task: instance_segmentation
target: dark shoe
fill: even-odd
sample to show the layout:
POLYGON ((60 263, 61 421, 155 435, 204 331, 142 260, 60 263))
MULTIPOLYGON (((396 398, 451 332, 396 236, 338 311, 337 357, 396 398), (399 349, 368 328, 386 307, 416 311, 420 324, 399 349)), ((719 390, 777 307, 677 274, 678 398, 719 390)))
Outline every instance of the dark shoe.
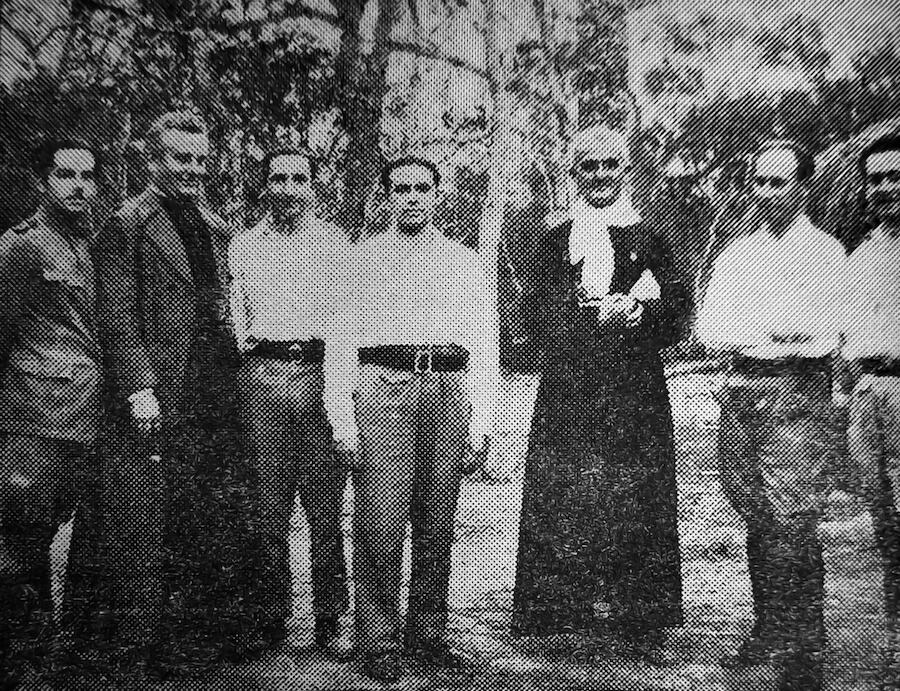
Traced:
POLYGON ((353 620, 349 614, 343 614, 327 625, 318 627, 314 638, 316 646, 323 650, 330 656, 339 661, 347 661, 353 657, 353 620))
POLYGON ((398 654, 394 652, 387 652, 368 656, 363 663, 363 673, 367 676, 377 681, 384 683, 393 683, 399 681, 404 675, 406 670, 398 654))
POLYGON ((459 654, 454 652, 449 644, 444 641, 434 641, 425 643, 420 642, 414 646, 407 649, 408 655, 426 664, 451 670, 460 671, 466 671, 472 667, 471 661, 459 654))
POLYGON ((750 636, 736 649, 721 657, 718 664, 726 669, 740 669, 751 666, 767 664, 771 662, 776 655, 782 652, 781 647, 770 637, 750 636))

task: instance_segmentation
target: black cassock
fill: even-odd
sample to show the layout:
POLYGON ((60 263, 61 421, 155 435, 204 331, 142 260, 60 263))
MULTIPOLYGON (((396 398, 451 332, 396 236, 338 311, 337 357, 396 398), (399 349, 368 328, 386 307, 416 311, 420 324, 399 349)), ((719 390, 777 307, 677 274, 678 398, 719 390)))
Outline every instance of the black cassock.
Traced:
POLYGON ((542 376, 535 407, 526 462, 512 628, 518 635, 542 635, 574 631, 639 635, 682 623, 682 592, 677 521, 677 493, 671 409, 659 351, 676 340, 678 327, 689 309, 687 292, 673 269, 671 255, 664 240, 644 224, 609 230, 615 258, 610 293, 628 293, 647 268, 660 286, 660 299, 646 301, 642 324, 632 330, 599 326, 595 308, 579 306, 577 296, 582 264, 570 265, 568 247, 571 222, 549 231, 536 248, 538 253, 524 309, 535 346, 544 350, 542 376))

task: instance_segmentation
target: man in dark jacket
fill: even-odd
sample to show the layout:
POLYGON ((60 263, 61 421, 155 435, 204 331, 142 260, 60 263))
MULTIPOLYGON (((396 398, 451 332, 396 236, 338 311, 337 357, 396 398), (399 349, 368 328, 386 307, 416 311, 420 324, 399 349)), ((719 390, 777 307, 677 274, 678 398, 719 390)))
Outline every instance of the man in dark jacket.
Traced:
POLYGON ((236 386, 238 355, 229 321, 227 262, 228 229, 223 221, 204 206, 203 195, 210 144, 203 122, 190 112, 171 112, 157 119, 146 136, 153 183, 141 195, 127 201, 99 236, 95 252, 99 286, 100 332, 108 375, 109 440, 104 446, 103 523, 108 600, 118 626, 117 644, 126 664, 150 662, 172 672, 207 666, 222 658, 244 655, 251 616, 243 590, 254 578, 245 570, 256 563, 251 547, 250 475, 244 460, 236 386))
POLYGON ((96 192, 96 156, 84 142, 57 139, 39 147, 35 160, 43 201, 36 214, 0 237, 0 470, 0 687, 6 688, 21 653, 42 655, 41 646, 49 641, 39 633, 52 619, 49 548, 60 525, 69 519, 77 501, 80 479, 93 471, 92 450, 100 422, 101 361, 95 321, 94 267, 88 249, 90 230, 90 203, 96 192))

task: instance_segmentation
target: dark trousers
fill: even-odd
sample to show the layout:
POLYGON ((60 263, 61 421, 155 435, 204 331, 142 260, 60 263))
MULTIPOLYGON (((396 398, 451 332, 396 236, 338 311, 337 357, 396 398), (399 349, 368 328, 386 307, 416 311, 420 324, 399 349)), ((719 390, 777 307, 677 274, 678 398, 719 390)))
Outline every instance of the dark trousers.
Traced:
POLYGON ((332 431, 322 404, 323 378, 321 365, 249 356, 241 369, 240 384, 243 415, 259 480, 260 524, 267 561, 264 588, 264 626, 283 627, 291 613, 291 578, 288 544, 289 520, 298 497, 310 527, 313 602, 317 637, 333 632, 338 617, 349 607, 341 525, 341 507, 347 472, 337 465, 331 449, 332 431))
POLYGON ((825 569, 821 545, 816 535, 819 513, 817 496, 829 455, 836 444, 829 417, 830 391, 824 378, 770 376, 738 380, 723 393, 719 437, 719 471, 724 493, 747 525, 747 554, 755 617, 754 634, 791 653, 786 657, 781 690, 821 688, 821 653, 825 643, 824 608, 825 569))
POLYGON ((410 646, 442 640, 446 632, 448 594, 455 515, 461 480, 461 463, 467 435, 469 408, 462 386, 462 373, 438 373, 418 374, 399 372, 375 365, 361 366, 356 413, 360 438, 360 467, 355 474, 354 555, 357 648, 366 655, 397 649, 401 646, 400 595, 403 548, 408 520, 412 529, 412 568, 405 641, 410 646))
POLYGON ((755 523, 748 525, 747 554, 756 621, 755 632, 759 636, 779 639, 787 644, 798 643, 820 649, 824 642, 824 580, 825 574, 822 547, 816 535, 814 524, 804 526, 798 525, 789 530, 755 523))
MULTIPOLYGON (((16 637, 26 647, 40 642, 28 639, 40 634, 34 627, 52 620, 50 546, 61 524, 69 520, 83 490, 95 472, 91 450, 85 445, 77 442, 14 434, 2 434, 0 438, 0 611, 0 661, 16 637)), ((86 542, 80 530, 73 535, 68 570, 76 582, 83 571, 86 542)), ((71 583, 66 588, 65 611, 71 610, 73 590, 71 583)))

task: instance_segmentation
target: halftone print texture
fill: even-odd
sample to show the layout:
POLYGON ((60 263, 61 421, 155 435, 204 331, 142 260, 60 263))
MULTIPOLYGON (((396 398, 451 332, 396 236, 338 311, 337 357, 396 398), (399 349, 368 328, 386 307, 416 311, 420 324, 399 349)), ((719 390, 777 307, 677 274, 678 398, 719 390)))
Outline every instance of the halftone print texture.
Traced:
POLYGON ((829 2, 756 0, 8 0, 0 3, 0 653, 0 688, 427 689, 850 691, 900 688, 900 0, 829 2))

